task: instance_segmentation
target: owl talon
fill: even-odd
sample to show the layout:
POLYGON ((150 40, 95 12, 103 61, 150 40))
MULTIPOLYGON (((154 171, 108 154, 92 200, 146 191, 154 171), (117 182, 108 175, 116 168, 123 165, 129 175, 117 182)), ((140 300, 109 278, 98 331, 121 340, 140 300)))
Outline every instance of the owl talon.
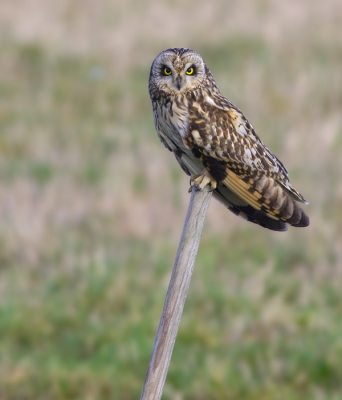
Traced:
POLYGON ((193 188, 192 176, 190 177, 189 186, 190 184, 188 191, 188 193, 191 193, 193 188))
POLYGON ((197 190, 204 190, 204 188, 208 185, 210 185, 210 189, 208 190, 212 191, 216 189, 217 185, 217 181, 211 176, 209 172, 205 169, 201 174, 195 174, 191 175, 189 192, 191 192, 194 185, 199 189, 197 190))

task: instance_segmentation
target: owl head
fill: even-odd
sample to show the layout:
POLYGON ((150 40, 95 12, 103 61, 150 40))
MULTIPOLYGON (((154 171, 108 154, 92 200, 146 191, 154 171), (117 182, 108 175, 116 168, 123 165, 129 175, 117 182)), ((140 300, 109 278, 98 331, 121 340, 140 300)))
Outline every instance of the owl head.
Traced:
POLYGON ((195 89, 200 86, 210 73, 205 63, 200 55, 194 51, 186 48, 171 48, 161 52, 154 60, 151 67, 149 84, 151 96, 154 90, 165 94, 178 95, 195 89))

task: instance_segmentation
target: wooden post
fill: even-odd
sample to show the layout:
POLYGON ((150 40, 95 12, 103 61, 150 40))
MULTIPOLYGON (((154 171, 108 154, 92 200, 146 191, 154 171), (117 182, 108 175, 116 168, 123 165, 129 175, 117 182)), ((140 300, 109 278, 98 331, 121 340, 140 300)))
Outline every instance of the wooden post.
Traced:
POLYGON ((140 400, 161 400, 162 393, 167 373, 182 314, 186 297, 189 289, 190 282, 204 224, 212 193, 208 191, 208 186, 202 191, 197 190, 196 186, 194 186, 192 192, 190 201, 185 221, 171 278, 164 305, 152 353, 144 386, 142 392, 140 400))

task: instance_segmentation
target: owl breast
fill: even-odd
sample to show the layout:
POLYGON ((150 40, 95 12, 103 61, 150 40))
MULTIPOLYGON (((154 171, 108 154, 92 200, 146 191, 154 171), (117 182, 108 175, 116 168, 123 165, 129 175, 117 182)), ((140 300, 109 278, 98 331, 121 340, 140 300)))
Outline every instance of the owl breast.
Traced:
POLYGON ((155 103, 155 109, 157 122, 159 123, 163 133, 179 147, 185 148, 183 140, 188 136, 189 124, 189 118, 188 103, 186 98, 181 97, 173 99, 166 102, 155 103))
POLYGON ((203 166, 198 158, 194 157, 192 151, 185 145, 189 130, 189 122, 188 101, 184 96, 165 102, 156 102, 153 106, 155 117, 155 123, 158 133, 166 144, 173 152, 182 168, 188 175, 200 173, 203 169, 203 166))

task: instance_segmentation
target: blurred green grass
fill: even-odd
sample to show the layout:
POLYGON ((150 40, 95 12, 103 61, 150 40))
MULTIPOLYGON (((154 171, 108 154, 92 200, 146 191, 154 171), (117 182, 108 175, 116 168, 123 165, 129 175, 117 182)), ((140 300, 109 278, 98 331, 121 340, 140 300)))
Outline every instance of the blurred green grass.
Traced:
POLYGON ((188 181, 171 155, 162 147, 155 132, 147 87, 150 63, 160 50, 183 43, 204 56, 222 92, 246 113, 262 139, 288 167, 293 184, 311 202, 307 209, 312 221, 309 228, 277 235, 242 221, 215 202, 211 204, 165 388, 163 398, 180 400, 203 399, 339 399, 342 388, 342 268, 342 206, 341 163, 342 49, 340 39, 341 3, 329 0, 324 6, 316 0, 308 5, 239 2, 228 9, 225 1, 209 5, 204 1, 187 3, 146 1, 138 8, 132 3, 61 3, 34 1, 20 5, 5 0, 0 6, 1 57, 0 67, 0 397, 4 399, 132 399, 140 396, 189 198, 187 193, 188 181))

